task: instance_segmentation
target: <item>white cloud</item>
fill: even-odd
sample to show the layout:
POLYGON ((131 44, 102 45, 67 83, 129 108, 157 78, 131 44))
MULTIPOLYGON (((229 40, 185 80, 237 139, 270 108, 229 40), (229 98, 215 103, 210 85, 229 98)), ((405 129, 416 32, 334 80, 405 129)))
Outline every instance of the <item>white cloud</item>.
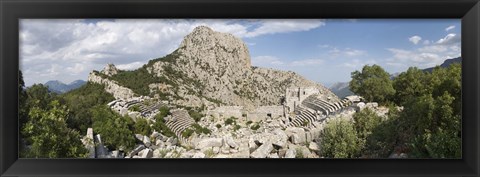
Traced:
POLYGON ((75 63, 74 66, 68 67, 65 69, 69 72, 75 75, 80 73, 84 71, 85 69, 84 65, 79 63, 75 63))
POLYGON ((117 68, 123 70, 134 70, 139 68, 145 64, 146 63, 140 62, 131 62, 133 63, 124 64, 116 65, 117 68))
POLYGON ((351 57, 364 55, 366 54, 366 51, 360 50, 351 49, 346 49, 344 52, 346 53, 344 54, 351 57))
POLYGON ((455 26, 454 25, 450 25, 452 26, 447 26, 449 27, 445 28, 445 31, 449 31, 455 28, 455 26))
POLYGON ((417 44, 421 41, 422 38, 419 36, 416 35, 411 37, 410 36, 409 41, 416 45, 417 44))
MULTIPOLYGON (((177 48, 184 36, 191 32, 196 26, 205 25, 216 31, 229 33, 242 38, 251 38, 265 35, 305 31, 311 30, 325 25, 324 20, 309 19, 305 20, 286 20, 282 19, 248 20, 194 20, 172 19, 168 20, 158 19, 126 19, 91 22, 83 20, 73 20, 53 19, 49 20, 35 19, 25 19, 20 21, 20 60, 21 68, 24 73, 24 79, 27 86, 38 82, 43 83, 49 80, 59 80, 67 83, 79 79, 86 79, 91 70, 100 70, 108 63, 113 63, 124 69, 132 69, 137 68, 151 59, 161 57, 171 52, 177 48), (38 73, 50 73, 48 75, 38 73)), ((250 46, 256 43, 249 43, 250 46)))
POLYGON ((260 26, 252 31, 247 33, 243 36, 248 37, 255 37, 260 35, 271 34, 291 32, 304 31, 306 31, 323 26, 325 25, 325 24, 324 20, 310 19, 287 20, 269 19, 267 20, 260 20, 260 26))
POLYGON ((387 65, 395 67, 401 67, 402 69, 406 69, 405 67, 414 65, 423 68, 432 67, 436 65, 440 65, 446 59, 454 58, 455 57, 459 57, 461 53, 460 48, 461 39, 459 35, 451 33, 435 42, 426 42, 424 41, 424 45, 418 48, 411 50, 402 49, 394 48, 387 48, 387 50, 393 54, 392 58, 388 59, 387 65))
POLYGON ((446 45, 458 43, 460 43, 461 39, 462 38, 458 35, 454 33, 451 33, 449 34, 443 38, 438 40, 437 43, 437 44, 446 45))

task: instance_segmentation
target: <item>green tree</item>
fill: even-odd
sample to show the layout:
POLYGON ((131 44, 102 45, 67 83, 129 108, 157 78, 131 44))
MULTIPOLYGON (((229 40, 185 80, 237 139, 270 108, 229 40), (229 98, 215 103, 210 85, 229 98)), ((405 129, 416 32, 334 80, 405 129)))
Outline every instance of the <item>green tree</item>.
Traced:
POLYGON ((342 118, 338 119, 335 119, 327 123, 324 130, 320 144, 321 148, 321 154, 326 157, 333 158, 350 158, 357 157, 361 148, 360 144, 359 144, 356 131, 355 131, 353 123, 342 118))
POLYGON ((109 108, 105 105, 100 105, 92 108, 92 113, 93 129, 99 134, 101 134, 102 140, 106 146, 110 149, 123 149, 127 150, 132 149, 135 144, 135 140, 133 132, 131 131, 133 123, 133 121, 128 117, 121 116, 109 108))
POLYGON ((80 140, 81 136, 78 132, 67 127, 66 120, 68 113, 66 106, 60 106, 59 102, 55 100, 48 105, 50 109, 41 108, 37 106, 35 106, 30 110, 29 115, 30 118, 22 130, 22 132, 30 146, 26 149, 25 156, 31 158, 63 158, 82 157, 86 157, 87 152, 80 140))
POLYGON ((421 96, 426 94, 431 93, 431 88, 429 88, 429 84, 428 74, 421 70, 415 67, 410 67, 407 71, 400 74, 395 78, 393 82, 393 86, 396 92, 395 95, 394 100, 396 104, 401 105, 405 104, 409 100, 413 98, 421 96))
POLYGON ((51 101, 57 99, 57 94, 54 93, 49 91, 47 87, 42 84, 34 84, 26 89, 27 98, 26 101, 26 106, 31 108, 34 107, 38 107, 42 109, 46 109, 49 108, 51 101))
MULTIPOLYGON (((430 94, 428 100, 420 103, 427 105, 428 109, 424 110, 414 110, 417 111, 422 112, 425 117, 419 117, 420 121, 417 121, 417 125, 411 125, 415 127, 414 132, 414 138, 411 143, 413 155, 421 158, 425 157, 444 158, 458 158, 461 154, 461 120, 460 115, 454 112, 454 107, 451 106, 455 99, 455 98, 445 91, 444 94, 434 99, 433 99, 430 94)), ((412 111, 408 111, 405 116, 412 115, 412 111)))
MULTIPOLYGON (((21 71, 19 69, 19 82, 18 86, 19 98, 18 97, 19 105, 19 114, 18 112, 19 126, 19 127, 21 131, 28 120, 28 114, 30 109, 27 105, 27 100, 28 96, 25 89, 25 84, 23 79, 23 75, 21 71)), ((23 139, 20 139, 19 147, 20 149, 21 156, 23 156, 22 154, 25 150, 25 144, 23 139)))
POLYGON ((27 105, 27 101, 28 97, 27 93, 25 89, 25 84, 23 79, 23 75, 21 71, 19 71, 19 83, 18 87, 19 97, 18 102, 19 100, 19 126, 21 129, 26 122, 27 122, 28 118, 29 108, 27 105))
POLYGON ((375 101, 381 103, 386 103, 389 98, 395 94, 395 90, 394 90, 390 76, 384 69, 377 65, 370 66, 365 64, 361 72, 357 71, 352 72, 351 75, 352 80, 350 81, 349 86, 352 92, 359 95, 363 97, 368 101, 375 101))
POLYGON ((91 110, 94 107, 100 105, 105 105, 109 102, 115 99, 112 95, 104 90, 104 86, 99 84, 89 82, 79 88, 78 88, 61 95, 61 97, 69 108, 70 112, 70 117, 67 122, 70 127, 79 130, 82 134, 86 134, 87 128, 92 127, 92 118, 93 116, 91 110))
POLYGON ((364 149, 362 151, 365 156, 373 158, 387 158, 393 150, 397 142, 398 134, 403 133, 397 130, 400 112, 395 106, 390 106, 387 115, 388 119, 381 121, 378 125, 371 129, 371 133, 366 137, 364 149))
POLYGON ((366 108, 361 111, 358 112, 353 115, 354 125, 356 131, 359 139, 359 143, 361 147, 365 146, 366 140, 369 135, 373 133, 371 132, 381 123, 382 119, 381 117, 377 115, 374 111, 368 108, 366 108))

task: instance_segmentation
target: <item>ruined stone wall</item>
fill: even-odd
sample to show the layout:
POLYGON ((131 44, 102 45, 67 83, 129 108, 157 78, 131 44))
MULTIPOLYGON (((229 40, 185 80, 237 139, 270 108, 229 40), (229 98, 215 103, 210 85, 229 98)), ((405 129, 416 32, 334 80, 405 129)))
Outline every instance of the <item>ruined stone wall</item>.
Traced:
POLYGON ((236 117, 237 118, 242 118, 242 116, 244 112, 244 107, 242 106, 221 106, 207 112, 207 115, 213 116, 215 119, 224 118, 236 117))
POLYGON ((274 118, 282 117, 283 115, 283 106, 260 106, 251 111, 247 113, 247 120, 255 122, 260 122, 258 121, 264 120, 269 117, 274 118))
POLYGON ((285 98, 285 113, 288 114, 294 111, 295 106, 299 105, 304 99, 313 94, 317 94, 321 92, 317 89, 312 87, 301 88, 303 87, 292 87, 294 88, 290 88, 286 89, 285 98))

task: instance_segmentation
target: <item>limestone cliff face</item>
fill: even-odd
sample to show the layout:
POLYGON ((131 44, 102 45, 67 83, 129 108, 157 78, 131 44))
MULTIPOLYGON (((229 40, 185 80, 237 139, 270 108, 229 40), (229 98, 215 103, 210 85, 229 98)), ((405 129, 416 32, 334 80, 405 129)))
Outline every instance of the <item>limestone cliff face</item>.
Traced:
POLYGON ((88 82, 96 83, 101 84, 105 86, 105 91, 111 94, 117 99, 125 99, 123 100, 129 99, 135 96, 134 92, 130 89, 119 85, 114 81, 110 80, 106 78, 102 78, 99 74, 95 72, 91 72, 88 77, 88 82))
POLYGON ((184 99, 174 101, 175 103, 184 105, 197 106, 206 100, 216 100, 220 101, 225 105, 236 105, 249 107, 263 105, 280 105, 286 89, 290 87, 315 87, 319 89, 321 93, 336 99, 336 96, 325 87, 314 82, 310 81, 295 73, 263 68, 252 67, 248 48, 242 40, 230 34, 216 32, 207 27, 202 26, 194 29, 193 32, 186 36, 177 50, 173 52, 168 60, 159 60, 150 65, 146 68, 150 73, 160 77, 167 77, 178 84, 178 90, 171 91, 172 94, 176 94, 184 99), (174 71, 174 76, 170 73, 174 71))

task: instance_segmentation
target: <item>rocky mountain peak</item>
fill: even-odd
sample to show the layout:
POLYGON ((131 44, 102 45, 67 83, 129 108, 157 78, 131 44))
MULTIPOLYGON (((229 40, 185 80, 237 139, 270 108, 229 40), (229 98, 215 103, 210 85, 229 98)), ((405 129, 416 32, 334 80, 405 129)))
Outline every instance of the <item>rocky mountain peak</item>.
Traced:
POLYGON ((248 49, 245 43, 240 39, 231 34, 218 32, 214 31, 208 27, 204 26, 197 27, 189 34, 184 38, 179 48, 179 52, 186 56, 186 58, 197 60, 200 62, 205 62, 210 64, 215 63, 224 63, 229 65, 234 64, 238 66, 244 67, 249 69, 251 66, 251 61, 248 49))
POLYGON ((106 75, 108 76, 112 76, 118 73, 118 69, 116 68, 114 64, 107 64, 101 72, 106 75))

